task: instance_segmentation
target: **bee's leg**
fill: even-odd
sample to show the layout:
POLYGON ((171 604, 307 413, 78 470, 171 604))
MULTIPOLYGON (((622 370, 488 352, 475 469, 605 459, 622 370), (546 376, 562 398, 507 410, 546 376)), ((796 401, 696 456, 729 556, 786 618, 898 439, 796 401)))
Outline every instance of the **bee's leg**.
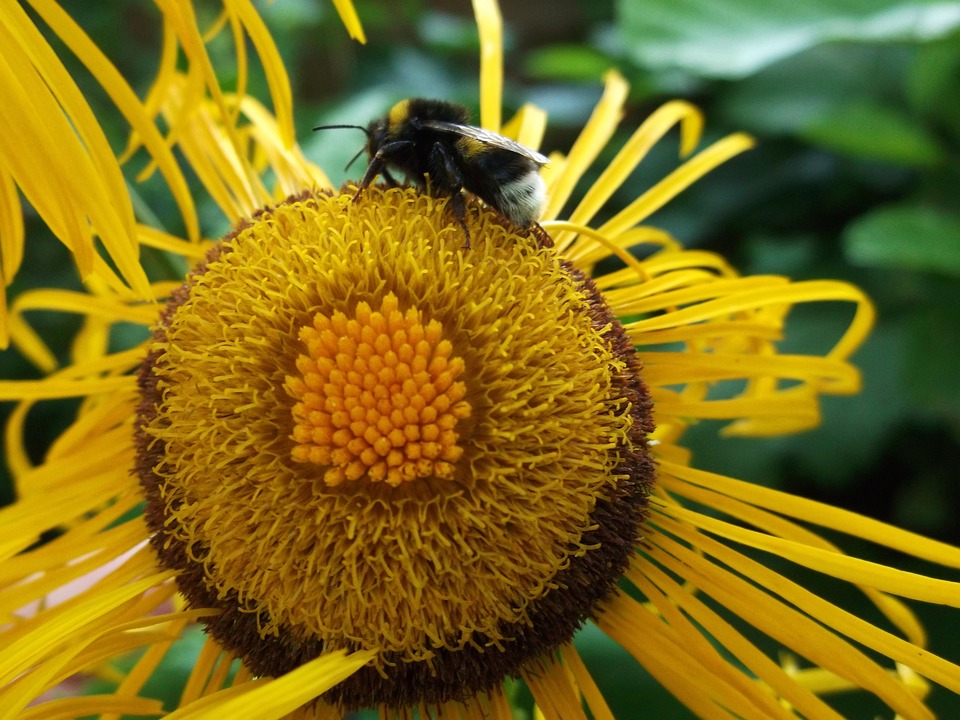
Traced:
POLYGON ((431 165, 443 174, 444 183, 451 191, 450 207, 454 215, 464 232, 465 240, 465 247, 470 248, 470 232, 465 220, 466 216, 466 204, 463 189, 463 180, 454 157, 442 143, 436 143, 431 152, 431 165))
POLYGON ((363 176, 357 186, 358 190, 354 198, 355 203, 363 190, 369 186, 377 176, 382 174, 392 186, 396 186, 396 182, 389 173, 386 167, 388 158, 399 151, 404 151, 415 143, 406 140, 387 143, 380 147, 371 159, 363 176))

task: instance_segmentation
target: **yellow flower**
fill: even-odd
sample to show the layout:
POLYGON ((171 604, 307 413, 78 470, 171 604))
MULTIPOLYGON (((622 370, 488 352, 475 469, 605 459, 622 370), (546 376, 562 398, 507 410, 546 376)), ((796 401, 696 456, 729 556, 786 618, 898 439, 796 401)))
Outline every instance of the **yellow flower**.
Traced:
MULTIPOLYGON (((685 427, 701 418, 728 419, 727 434, 774 435, 816 426, 820 395, 856 393, 860 377, 848 360, 870 330, 874 310, 859 289, 843 283, 740 276, 718 255, 688 250, 643 220, 696 180, 752 143, 734 134, 698 152, 702 116, 685 102, 668 103, 641 125, 565 220, 559 214, 619 122, 627 87, 616 72, 575 145, 544 168, 548 196, 539 227, 521 229, 472 198, 462 225, 447 208, 448 198, 382 186, 336 191, 295 145, 289 88, 275 46, 249 2, 230 0, 214 29, 201 33, 187 2, 158 1, 167 33, 159 74, 146 100, 139 100, 86 36, 51 0, 34 0, 34 9, 95 76, 132 126, 131 142, 118 160, 74 84, 18 4, 0 4, 0 85, 7 101, 0 113, 0 232, 5 280, 16 271, 23 231, 17 187, 76 258, 86 292, 51 289, 21 292, 9 308, 10 341, 48 375, 39 381, 0 381, 0 398, 17 401, 5 438, 19 499, 1 512, 2 717, 80 717, 94 713, 223 718, 334 717, 369 706, 385 717, 512 717, 504 684, 522 677, 546 718, 612 717, 571 639, 590 620, 702 718, 839 717, 823 696, 839 691, 865 690, 906 718, 927 718, 928 680, 960 693, 960 668, 924 650, 924 631, 898 597, 960 607, 960 585, 852 558, 809 528, 822 527, 949 567, 960 567, 960 550, 838 509, 692 468, 681 442, 685 427), (809 302, 851 302, 851 325, 823 357, 778 353, 792 307, 809 302), (204 43, 223 28, 251 39, 269 77, 273 113, 245 94, 245 55, 238 53, 238 93, 221 90, 204 43), (137 220, 122 171, 125 161, 146 152, 182 214, 183 238, 137 220), (610 197, 656 142, 679 124, 684 164, 623 209, 608 208, 610 197), (761 562, 771 556, 856 586, 877 606, 889 630, 853 615, 761 562), (195 622, 209 633, 173 711, 143 687, 195 622), (39 400, 81 398, 76 419, 35 466, 24 449, 24 419, 39 400), (64 369, 23 316, 36 308, 80 314, 83 321, 64 369), (204 240, 181 162, 190 168, 235 229, 217 244, 204 240), (138 259, 139 248, 159 249, 194 266, 184 282, 151 279, 138 259), (113 679, 115 690, 87 697, 56 696, 67 681, 90 677, 113 679), (131 323, 153 330, 149 340, 119 351, 109 344, 112 329, 131 323), (789 653, 776 663, 743 634, 749 625, 789 653), (717 398, 713 388, 730 380, 740 391, 717 398), (129 670, 115 663, 140 650, 129 670)), ((547 118, 530 105, 501 127, 501 26, 495 4, 475 0, 481 43, 481 125, 538 148, 547 118)))

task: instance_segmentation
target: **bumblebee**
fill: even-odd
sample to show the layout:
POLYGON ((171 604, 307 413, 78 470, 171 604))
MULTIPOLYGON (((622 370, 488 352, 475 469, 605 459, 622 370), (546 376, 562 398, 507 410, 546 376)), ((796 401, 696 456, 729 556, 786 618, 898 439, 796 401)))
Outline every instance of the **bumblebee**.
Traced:
POLYGON ((519 227, 530 227, 537 221, 545 198, 545 187, 538 170, 548 162, 548 158, 512 140, 469 124, 469 113, 465 107, 445 101, 417 98, 397 102, 385 117, 373 121, 366 127, 355 125, 320 126, 313 129, 342 128, 359 128, 367 134, 366 151, 370 162, 358 186, 360 193, 380 175, 393 186, 397 184, 390 171, 400 171, 414 185, 433 194, 450 195, 452 212, 466 232, 466 204, 463 191, 474 194, 519 227))

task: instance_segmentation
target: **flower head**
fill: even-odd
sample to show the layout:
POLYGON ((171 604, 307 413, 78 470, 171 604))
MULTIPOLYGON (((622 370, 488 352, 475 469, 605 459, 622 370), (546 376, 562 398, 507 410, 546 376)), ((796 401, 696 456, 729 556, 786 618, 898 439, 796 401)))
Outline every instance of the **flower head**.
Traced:
MULTIPOLYGON (((62 128, 77 174, 58 179, 59 160, 41 122, 36 143, 3 150, 0 178, 15 182, 75 255, 89 287, 83 294, 52 289, 17 295, 10 312, 11 340, 48 375, 37 382, 0 382, 0 396, 21 401, 8 428, 8 460, 17 477, 18 501, 4 511, 2 708, 62 716, 162 713, 142 686, 186 627, 201 623, 209 634, 179 700, 179 716, 333 717, 363 707, 379 707, 383 716, 510 717, 503 683, 520 676, 547 718, 611 717, 571 638, 592 620, 693 711, 704 717, 838 717, 822 695, 837 689, 865 689, 905 717, 930 717, 923 700, 928 679, 960 692, 957 666, 924 650, 923 630, 897 596, 959 606, 958 585, 850 558, 809 528, 828 527, 944 565, 960 567, 960 551, 831 507, 694 469, 680 442, 686 426, 700 418, 728 419, 730 434, 771 435, 814 426, 821 394, 856 392, 860 378, 848 359, 872 325, 872 306, 858 289, 842 283, 740 276, 714 253, 684 250, 666 232, 641 223, 685 187, 752 144, 747 136, 732 135, 695 154, 703 120, 686 102, 668 103, 642 124, 565 221, 558 214, 618 123, 627 87, 616 73, 577 143, 543 169, 548 198, 540 226, 520 229, 473 197, 460 222, 447 197, 396 186, 334 189, 293 143, 288 87, 274 47, 250 5, 229 2, 223 19, 250 33, 271 79, 275 117, 253 99, 220 89, 188 4, 163 2, 167 60, 147 101, 139 101, 59 7, 42 3, 42 14, 108 90, 135 129, 129 152, 143 147, 155 160, 183 214, 186 238, 135 221, 121 170, 69 79, 20 9, 0 5, 0 26, 19 72, 0 77, 23 119, 45 102, 62 128), (792 306, 839 300, 855 306, 850 326, 823 357, 778 353, 792 306), (678 124, 685 163, 599 227, 590 223, 651 146, 678 124), (764 552, 861 587, 899 635, 851 615, 758 560, 764 552), (23 419, 35 401, 57 397, 82 397, 77 417, 37 466, 23 452, 23 419), (32 308, 70 310, 85 318, 69 367, 61 368, 22 314, 32 308), (203 242, 173 143, 235 228, 218 243, 203 242), (144 651, 110 694, 50 700, 43 695, 70 677, 118 672, 108 663, 138 648, 144 651), (194 264, 186 278, 151 283, 135 256, 138 245, 159 248, 194 264), (117 352, 105 341, 113 325, 132 322, 152 329, 150 340, 117 352), (743 624, 765 633, 806 663, 775 662, 745 637, 743 624), (43 77, 36 99, 20 91, 27 76, 43 77), (737 380, 738 393, 717 398, 714 385, 737 380), (190 61, 182 73, 175 65, 177 43, 190 61), (91 250, 95 232, 113 265, 91 250), (161 136, 155 114, 163 114, 170 136, 161 136), (233 658, 243 667, 228 681, 233 658)), ((482 48, 481 125, 538 147, 546 116, 531 106, 500 127, 499 18, 494 5, 476 1, 482 48)), ((20 210, 8 205, 2 220, 11 227, 20 210)))
POLYGON ((220 609, 207 623, 212 634, 259 675, 280 675, 333 648, 376 650, 375 662, 327 694, 347 707, 446 702, 490 690, 530 660, 558 649, 613 590, 634 550, 653 474, 645 437, 652 429, 649 397, 623 329, 587 278, 557 257, 543 231, 518 231, 490 209, 471 206, 469 249, 443 202, 411 190, 370 188, 355 201, 354 193, 306 193, 264 211, 218 244, 170 301, 140 372, 141 397, 137 467, 148 498, 147 519, 161 564, 179 571, 178 584, 192 606, 220 609))

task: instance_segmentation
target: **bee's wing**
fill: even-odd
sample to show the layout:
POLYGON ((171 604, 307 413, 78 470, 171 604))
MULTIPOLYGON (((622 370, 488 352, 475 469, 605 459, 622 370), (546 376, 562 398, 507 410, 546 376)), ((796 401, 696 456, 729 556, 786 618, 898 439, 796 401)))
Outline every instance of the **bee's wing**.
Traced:
POLYGON ((435 130, 456 134, 518 154, 540 165, 546 165, 550 160, 545 156, 523 145, 501 135, 473 126, 435 120, 422 120, 420 124, 425 127, 435 130))

